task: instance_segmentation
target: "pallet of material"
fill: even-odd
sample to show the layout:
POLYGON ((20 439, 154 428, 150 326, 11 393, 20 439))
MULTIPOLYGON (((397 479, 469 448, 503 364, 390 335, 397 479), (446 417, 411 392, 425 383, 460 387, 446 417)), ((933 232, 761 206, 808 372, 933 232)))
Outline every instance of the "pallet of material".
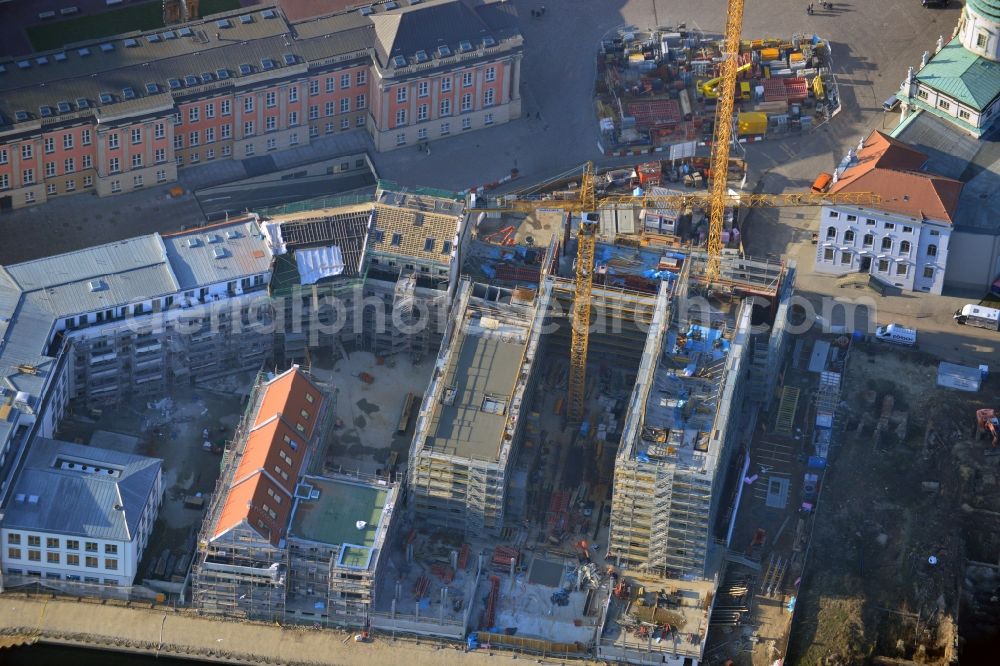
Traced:
POLYGON ((636 125, 641 128, 646 128, 665 125, 674 125, 680 122, 681 116, 679 104, 676 100, 666 99, 630 102, 626 106, 628 115, 635 118, 636 125))
POLYGON ((763 85, 765 102, 787 101, 787 89, 782 79, 771 78, 764 81, 763 85))
POLYGON ((804 78, 787 78, 782 80, 784 84, 786 93, 786 99, 791 102, 800 102, 805 100, 808 95, 808 84, 804 78))

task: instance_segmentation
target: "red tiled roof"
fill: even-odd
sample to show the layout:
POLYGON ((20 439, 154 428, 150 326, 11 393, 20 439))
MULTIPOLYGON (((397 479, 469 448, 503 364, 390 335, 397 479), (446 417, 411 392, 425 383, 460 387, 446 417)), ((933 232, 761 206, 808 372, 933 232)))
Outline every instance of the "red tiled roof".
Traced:
POLYGON ((870 207, 921 219, 927 218, 952 223, 962 188, 960 181, 919 170, 928 159, 925 154, 878 131, 874 131, 863 143, 856 157, 856 163, 846 169, 830 189, 830 193, 849 192, 870 192, 879 196, 882 201, 870 207))
POLYGON ((317 416, 324 402, 322 392, 296 367, 270 380, 264 387, 260 406, 254 417, 253 426, 246 436, 246 443, 213 533, 213 539, 244 523, 275 545, 283 538, 288 524, 293 492, 303 464, 306 444, 314 434, 317 416))

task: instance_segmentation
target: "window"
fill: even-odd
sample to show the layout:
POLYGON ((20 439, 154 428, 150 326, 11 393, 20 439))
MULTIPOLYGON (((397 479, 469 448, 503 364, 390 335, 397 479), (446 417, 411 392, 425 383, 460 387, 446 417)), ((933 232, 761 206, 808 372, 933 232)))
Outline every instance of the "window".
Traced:
POLYGON ((248 145, 245 145, 244 153, 245 151, 245 156, 251 156, 255 154, 255 148, 253 144, 246 144, 248 145))
POLYGON ((846 230, 844 234, 844 243, 853 243, 855 239, 855 232, 852 230, 846 230))
POLYGON ((493 113, 486 113, 484 117, 484 125, 492 125, 494 122, 494 118, 493 113))
POLYGON ((834 261, 834 250, 831 248, 824 248, 823 259, 826 261, 834 261))
POLYGON ((345 97, 340 100, 340 113, 346 113, 350 111, 350 97, 345 97))
POLYGON ((297 102, 299 99, 298 86, 291 86, 288 90, 288 102, 297 102))
POLYGON ((495 101, 495 91, 492 89, 487 89, 484 94, 484 106, 488 107, 494 105, 495 101))
POLYGON ((24 169, 22 173, 22 185, 30 185, 34 183, 34 170, 29 168, 30 169, 24 169))
POLYGON ((82 159, 82 168, 87 169, 92 168, 92 157, 89 155, 84 155, 82 159))
POLYGON ((854 222, 858 219, 856 215, 848 214, 845 219, 849 222, 854 222))
POLYGON ((365 126, 366 121, 364 115, 360 115, 356 117, 356 121, 355 123, 357 127, 361 127, 365 126))
POLYGON ((406 109, 399 109, 396 113, 395 124, 397 126, 406 124, 406 109))
POLYGON ((440 88, 441 86, 441 92, 450 92, 452 89, 452 81, 451 77, 445 77, 441 79, 440 88))
POLYGON ((891 231, 895 229, 895 223, 886 222, 882 225, 885 230, 889 230, 891 231))
POLYGON ((254 98, 251 96, 247 96, 243 98, 244 110, 245 113, 249 113, 253 112, 254 108, 254 98))
POLYGON ((471 128, 472 122, 471 118, 469 117, 465 117, 463 118, 462 119, 462 128, 463 130, 467 130, 471 128))
POLYGON ((89 175, 84 177, 84 182, 83 184, 84 188, 88 188, 93 186, 93 177, 89 175))
POLYGON ((25 193, 25 203, 31 203, 35 201, 35 193, 34 191, 30 191, 25 193))
POLYGON ((45 165, 45 173, 46 177, 52 177, 56 175, 56 162, 47 162, 45 165))
POLYGON ((343 117, 340 121, 340 127, 342 130, 346 130, 350 128, 350 122, 349 118, 345 117, 343 117))
POLYGON ((277 120, 275 116, 267 116, 265 119, 265 131, 273 131, 277 129, 277 120))
POLYGON ((840 212, 831 210, 828 214, 828 217, 834 219, 839 218, 839 213, 840 212))
POLYGON ((133 154, 131 158, 131 164, 133 169, 140 168, 143 166, 142 154, 133 154))
POLYGON ((3 148, 4 149, 0 149, 0 165, 8 163, 8 153, 7 149, 3 148))
POLYGON ((874 234, 866 234, 863 238, 863 247, 872 247, 874 243, 874 234))
POLYGON ((176 125, 180 125, 182 121, 181 117, 181 113, 179 111, 174 114, 173 115, 173 123, 176 127, 176 125))
POLYGON ((903 226, 902 228, 902 232, 905 233, 912 233, 913 229, 912 227, 908 226, 903 226))
POLYGON ((156 179, 157 183, 164 183, 167 179, 166 171, 161 169, 156 171, 156 179))
POLYGON ((220 110, 222 116, 227 116, 231 115, 231 100, 222 100, 220 104, 220 110))
POLYGON ((417 121, 423 121, 427 120, 428 116, 428 104, 420 104, 417 109, 417 121))
POLYGON ((394 246, 400 246, 402 239, 402 234, 398 233, 394 233, 392 236, 391 243, 394 246))
POLYGON ((209 119, 215 118, 215 102, 206 104, 205 111, 205 117, 209 119))
POLYGON ((985 48, 987 43, 987 35, 983 33, 977 34, 976 43, 977 48, 985 48))
POLYGON ((0 174, 0 190, 5 190, 10 188, 10 178, 8 174, 0 174))
POLYGON ((944 110, 949 110, 951 105, 949 101, 943 98, 939 98, 938 103, 938 107, 944 110))
POLYGON ((309 96, 315 96, 319 95, 319 80, 311 80, 309 83, 309 96))
POLYGON ((57 187, 55 183, 49 183, 46 187, 47 194, 52 195, 56 195, 57 193, 57 187))
POLYGON ((937 246, 933 244, 929 245, 928 245, 926 254, 930 257, 931 256, 936 256, 937 254, 937 246))
MULTIPOLYGON (((133 188, 139 188, 143 187, 144 183, 144 179, 142 175, 134 175, 133 178, 133 188)), ((192 162, 196 161, 195 160, 193 155, 192 162)))
POLYGON ((277 106, 276 95, 276 91, 268 91, 265 96, 265 100, 266 108, 273 108, 277 106))
POLYGON ((308 112, 308 116, 310 120, 315 120, 319 118, 319 105, 310 105, 308 112))
POLYGON ((841 252, 841 264, 851 264, 852 256, 850 252, 841 252))
POLYGON ((47 563, 52 564, 60 564, 60 554, 57 552, 46 552, 46 559, 47 563))
POLYGON ((928 266, 923 269, 923 277, 927 279, 932 279, 934 276, 934 268, 929 266, 928 266))
POLYGON ((433 252, 435 245, 435 239, 431 238, 425 238, 424 251, 429 252, 433 252))
POLYGON ((907 275, 908 269, 907 264, 901 263, 896 264, 896 275, 903 276, 907 275))
POLYGON ((451 115, 451 99, 443 99, 440 103, 440 113, 439 115, 443 117, 451 115))
POLYGON ((911 247, 911 243, 905 240, 900 242, 899 252, 902 254, 909 254, 911 247))
POLYGON ((46 548, 51 549, 60 549, 60 542, 59 538, 48 537, 46 540, 46 548))
POLYGON ((266 150, 271 151, 276 150, 277 146, 276 143, 276 139, 273 137, 269 137, 266 142, 266 150))
POLYGON ((349 73, 341 74, 340 83, 340 89, 346 89, 351 87, 351 77, 349 73))
POLYGON ((200 119, 200 109, 196 106, 191 106, 188 111, 188 116, 189 122, 198 122, 200 119))
POLYGON ((964 120, 968 120, 970 117, 970 112, 964 109, 959 109, 958 114, 959 118, 964 120))
POLYGON ((252 136, 254 133, 254 121, 246 121, 244 124, 244 136, 252 136))
POLYGON ((98 568, 98 558, 93 556, 85 556, 85 566, 89 568, 98 568))
POLYGON ((109 159, 109 173, 116 173, 120 172, 120 162, 119 158, 115 157, 109 159))
POLYGON ((327 93, 331 93, 335 91, 335 79, 332 77, 327 77, 325 80, 325 90, 327 93))
POLYGON ((837 230, 835 226, 831 226, 827 228, 826 237, 827 240, 836 240, 837 236, 837 230))
POLYGON ((21 548, 8 548, 8 559, 21 559, 21 548))
POLYGON ((105 570, 118 570, 118 562, 117 558, 105 558, 105 570))
POLYGON ((878 262, 878 271, 883 273, 888 272, 889 264, 888 260, 884 259, 880 259, 878 262))
POLYGON ((314 403, 315 399, 313 395, 307 392, 306 394, 305 392, 305 397, 306 401, 310 403, 314 403))
POLYGON ((428 135, 428 131, 426 127, 418 129, 418 131, 417 136, 418 140, 423 140, 427 139, 428 135))
POLYGON ((461 111, 466 112, 472 110, 472 97, 471 93, 467 93, 462 96, 461 101, 461 111))
POLYGON ((232 153, 232 147, 228 145, 226 145, 222 147, 222 155, 227 157, 231 155, 232 153))
POLYGON ((442 248, 442 253, 445 254, 450 254, 451 250, 451 241, 443 241, 442 248))
POLYGON ((87 129, 83 129, 81 133, 81 141, 82 145, 87 146, 91 145, 91 130, 87 129))
POLYGON ((939 236, 939 231, 937 230, 930 230, 929 235, 932 236, 939 236))
MULTIPOLYGON (((156 123, 154 127, 154 139, 161 139, 165 137, 165 123, 156 123)), ((210 105, 211 108, 214 108, 214 105, 210 105)))
POLYGON ((47 154, 53 153, 55 149, 54 146, 54 139, 51 137, 46 137, 44 140, 44 152, 47 154))
POLYGON ((464 72, 462 82, 463 87, 471 87, 473 83, 473 74, 470 72, 464 72))
POLYGON ((69 566, 79 566, 80 561, 79 559, 79 555, 73 554, 67 554, 66 559, 66 564, 69 566))
POLYGON ((226 124, 222 125, 220 129, 220 133, 221 139, 226 140, 231 138, 232 134, 232 128, 231 124, 226 124))
POLYGON ((117 149, 119 146, 119 136, 117 133, 113 133, 108 136, 108 145, 109 149, 117 149))
POLYGON ((360 94, 355 97, 356 107, 357 110, 362 110, 366 108, 366 94, 360 94))
POLYGON ((22 155, 22 159, 32 159, 33 155, 33 148, 32 144, 26 144, 22 144, 21 149, 22 155))
POLYGON ((63 149, 73 149, 73 135, 68 133, 63 135, 63 149))
POLYGON ((291 111, 288 115, 288 126, 291 127, 297 126, 299 124, 298 117, 298 111, 291 111))
POLYGON ((177 133, 174 137, 174 149, 179 150, 183 148, 183 136, 177 133))
POLYGON ((121 192, 121 182, 118 180, 111 180, 111 193, 117 193, 121 192))
POLYGON ((357 72, 355 77, 357 86, 361 86, 366 84, 367 80, 367 72, 363 70, 357 72))
POLYGON ((335 103, 332 101, 328 101, 325 105, 324 110, 327 117, 335 115, 335 103))
POLYGON ((440 133, 442 136, 450 134, 450 123, 446 122, 441 123, 440 129, 440 133))
POLYGON ((330 134, 334 132, 335 131, 335 127, 334 123, 326 123, 324 127, 324 130, 326 134, 330 134))
POLYGON ((928 99, 929 95, 928 91, 925 89, 919 89, 917 95, 920 98, 925 100, 928 99))
POLYGON ((429 92, 429 85, 427 81, 420 81, 418 84, 418 97, 423 98, 428 96, 429 92))
POLYGON ((881 243, 881 249, 887 251, 892 249, 893 243, 892 239, 889 237, 883 237, 881 243))
POLYGON ((20 545, 21 543, 21 535, 18 533, 8 533, 7 544, 20 545))
POLYGON ((205 143, 214 143, 216 139, 215 134, 215 127, 209 127, 205 129, 205 143))

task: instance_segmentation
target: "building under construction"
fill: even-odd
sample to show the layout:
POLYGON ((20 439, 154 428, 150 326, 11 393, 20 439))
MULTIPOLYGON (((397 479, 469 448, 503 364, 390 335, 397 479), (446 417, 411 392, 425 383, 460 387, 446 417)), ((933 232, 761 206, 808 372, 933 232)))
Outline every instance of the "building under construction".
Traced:
POLYGON ((397 488, 386 480, 319 476, 334 409, 334 397, 296 366, 278 376, 262 376, 255 386, 245 415, 224 458, 224 469, 201 531, 193 574, 193 603, 201 612, 262 620, 319 623, 337 626, 366 626, 384 545, 391 536, 392 517, 398 497, 397 488))
POLYGON ((535 375, 535 360, 540 356, 541 330, 551 292, 547 289, 537 292, 527 289, 507 290, 463 281, 436 364, 435 372, 422 404, 410 453, 409 492, 422 523, 455 529, 461 525, 467 535, 498 534, 503 526, 509 468, 516 454, 525 420, 519 417, 527 410, 535 375))
POLYGON ((462 249, 467 230, 464 201, 447 192, 427 188, 405 189, 381 180, 371 201, 341 202, 304 209, 298 205, 267 211, 265 226, 276 256, 270 292, 284 318, 275 342, 276 352, 285 363, 305 359, 309 350, 330 349, 335 356, 344 354, 344 347, 370 351, 381 357, 406 352, 416 362, 438 348, 446 321, 448 309, 457 288, 462 249))

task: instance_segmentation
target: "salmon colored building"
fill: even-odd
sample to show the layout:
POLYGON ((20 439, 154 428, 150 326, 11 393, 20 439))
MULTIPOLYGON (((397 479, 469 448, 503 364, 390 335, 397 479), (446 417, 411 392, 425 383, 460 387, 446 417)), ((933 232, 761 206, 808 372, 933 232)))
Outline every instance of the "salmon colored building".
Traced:
POLYGON ((290 23, 279 8, 255 8, 220 14, 155 32, 133 33, 50 52, 0 60, 0 211, 35 204, 54 197, 90 191, 105 197, 177 180, 178 170, 215 161, 247 159, 308 144, 321 137, 359 129, 369 131, 379 152, 500 124, 521 116, 520 67, 523 45, 513 4, 499 0, 398 0, 290 23))

